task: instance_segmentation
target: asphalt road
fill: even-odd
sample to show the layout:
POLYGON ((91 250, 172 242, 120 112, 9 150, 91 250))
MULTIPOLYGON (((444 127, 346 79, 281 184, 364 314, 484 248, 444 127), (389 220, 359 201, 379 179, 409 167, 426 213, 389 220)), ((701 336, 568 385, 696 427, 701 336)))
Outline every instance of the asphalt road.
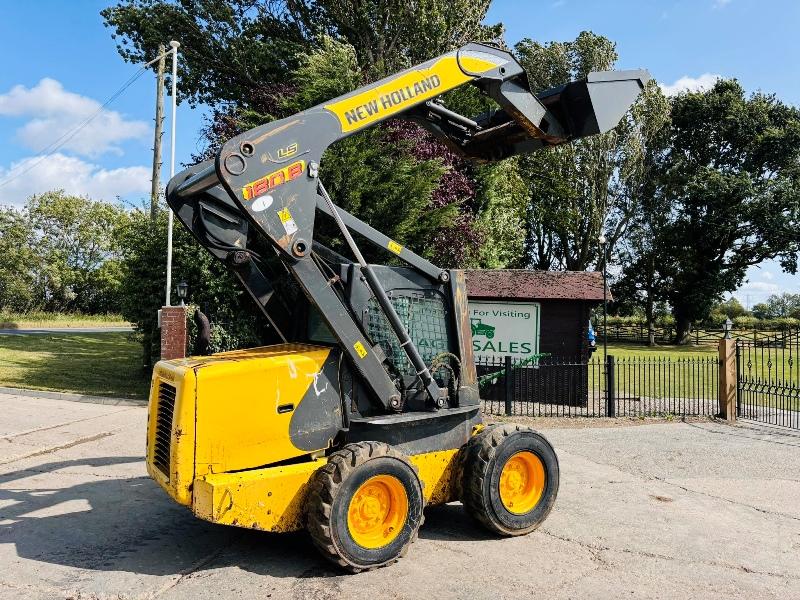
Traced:
POLYGON ((0 599, 265 598, 319 599, 432 598, 497 599, 508 598, 800 598, 800 434, 751 426, 733 427, 712 423, 642 425, 629 427, 546 429, 557 450, 562 468, 561 490, 554 511, 539 531, 521 538, 497 539, 471 523, 458 504, 428 510, 426 523, 407 557, 394 566, 359 575, 343 575, 319 558, 305 534, 274 535, 206 524, 171 502, 145 475, 143 452, 145 408, 108 406, 0 394, 0 593, 0 599))

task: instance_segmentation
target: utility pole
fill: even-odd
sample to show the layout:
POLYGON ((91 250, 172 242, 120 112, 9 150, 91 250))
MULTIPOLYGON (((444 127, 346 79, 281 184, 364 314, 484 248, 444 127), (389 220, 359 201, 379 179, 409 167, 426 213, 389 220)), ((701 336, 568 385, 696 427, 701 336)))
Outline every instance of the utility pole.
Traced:
POLYGON ((158 56, 156 102, 155 125, 152 172, 151 187, 151 195, 150 214, 152 222, 156 220, 160 190, 160 173, 162 161, 162 150, 164 99, 164 83, 165 63, 166 55, 165 47, 162 43, 158 49, 158 56))

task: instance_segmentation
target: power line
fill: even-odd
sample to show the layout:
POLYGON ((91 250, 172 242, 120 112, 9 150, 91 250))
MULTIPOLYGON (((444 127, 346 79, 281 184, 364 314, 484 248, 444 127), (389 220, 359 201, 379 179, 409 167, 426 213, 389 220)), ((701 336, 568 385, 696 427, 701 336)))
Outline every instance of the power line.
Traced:
MULTIPOLYGON (((149 66, 161 59, 162 54, 145 64, 93 113, 73 129, 68 131, 58 138, 40 150, 39 153, 47 152, 38 159, 26 165, 21 165, 16 169, 12 169, 9 173, 10 176, 0 182, 0 188, 15 180, 19 177, 30 171, 52 155, 74 137, 92 121, 98 116, 145 72, 149 66)), ((173 51, 163 53, 164 57, 173 51)))

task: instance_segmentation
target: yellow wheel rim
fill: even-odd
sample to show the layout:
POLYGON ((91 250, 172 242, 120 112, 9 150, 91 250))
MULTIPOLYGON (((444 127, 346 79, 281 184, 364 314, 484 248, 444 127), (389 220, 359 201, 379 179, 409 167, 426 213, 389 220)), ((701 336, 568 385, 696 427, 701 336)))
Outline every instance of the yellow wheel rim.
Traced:
POLYGON ((408 515, 408 498, 405 488, 396 477, 388 475, 377 475, 367 480, 359 487, 351 498, 348 510, 348 529, 353 540, 359 545, 365 548, 374 549, 388 545, 398 537, 404 526, 408 515))
POLYGON ((521 451, 511 456, 506 462, 501 472, 499 484, 499 491, 502 504, 508 511, 514 514, 524 514, 530 512, 538 503, 543 493, 545 485, 545 471, 544 466, 540 458, 530 451, 521 451))

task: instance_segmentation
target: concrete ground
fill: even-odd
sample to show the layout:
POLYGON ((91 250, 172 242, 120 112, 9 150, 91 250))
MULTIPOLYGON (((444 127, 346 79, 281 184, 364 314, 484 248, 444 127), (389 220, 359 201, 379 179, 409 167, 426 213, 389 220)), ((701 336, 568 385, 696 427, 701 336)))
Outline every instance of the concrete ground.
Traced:
POLYGON ((800 598, 800 433, 746 425, 733 427, 711 422, 592 428, 549 428, 544 432, 557 448, 562 471, 561 491, 551 516, 537 532, 521 538, 497 539, 471 523, 458 504, 428 510, 426 523, 407 557, 391 567, 355 576, 341 574, 320 559, 305 534, 274 535, 211 525, 196 519, 185 509, 174 505, 145 475, 143 451, 146 410, 140 407, 98 405, 0 393, 0 595, 0 599, 113 598, 286 598, 330 600, 337 598, 454 598, 498 600, 504 598, 800 598))

